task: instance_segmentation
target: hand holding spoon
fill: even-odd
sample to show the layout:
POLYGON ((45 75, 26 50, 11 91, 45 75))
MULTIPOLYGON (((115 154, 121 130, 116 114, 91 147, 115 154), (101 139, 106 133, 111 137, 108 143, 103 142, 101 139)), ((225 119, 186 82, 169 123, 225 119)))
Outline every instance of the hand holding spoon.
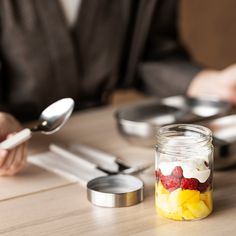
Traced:
POLYGON ((0 149, 11 149, 26 141, 31 138, 32 134, 32 132, 40 132, 47 135, 54 133, 60 129, 66 122, 69 118, 72 112, 74 107, 74 103, 73 99, 69 98, 66 98, 59 100, 47 107, 40 115, 38 124, 35 127, 31 128, 26 128, 0 143, 0 149))

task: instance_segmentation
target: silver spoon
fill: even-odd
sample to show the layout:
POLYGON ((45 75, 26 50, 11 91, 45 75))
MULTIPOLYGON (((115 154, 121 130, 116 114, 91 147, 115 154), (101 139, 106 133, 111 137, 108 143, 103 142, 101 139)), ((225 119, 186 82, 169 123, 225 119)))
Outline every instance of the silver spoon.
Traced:
POLYGON ((31 138, 32 134, 32 132, 40 132, 48 135, 53 133, 59 130, 66 122, 69 118, 72 112, 74 107, 74 103, 73 99, 69 98, 66 98, 59 100, 47 107, 40 115, 38 124, 35 127, 31 128, 26 128, 0 143, 0 149, 11 149, 26 141, 31 138))

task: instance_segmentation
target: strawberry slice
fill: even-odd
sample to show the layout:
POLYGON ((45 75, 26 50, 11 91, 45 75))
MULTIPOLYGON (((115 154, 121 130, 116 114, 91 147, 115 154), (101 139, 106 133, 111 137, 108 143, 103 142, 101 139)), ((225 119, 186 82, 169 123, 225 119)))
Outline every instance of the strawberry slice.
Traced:
POLYGON ((155 170, 155 174, 156 178, 160 178, 159 177, 160 173, 159 175, 160 171, 161 170, 155 170))
POLYGON ((178 178, 182 178, 183 176, 183 169, 179 166, 177 166, 173 169, 172 174, 172 175, 178 178))
POLYGON ((180 187, 183 189, 196 190, 198 189, 199 181, 197 179, 193 178, 182 178, 181 181, 180 187))
POLYGON ((162 175, 161 174, 160 179, 163 185, 166 189, 170 191, 174 191, 176 189, 180 187, 181 179, 178 178, 174 176, 166 176, 162 175))

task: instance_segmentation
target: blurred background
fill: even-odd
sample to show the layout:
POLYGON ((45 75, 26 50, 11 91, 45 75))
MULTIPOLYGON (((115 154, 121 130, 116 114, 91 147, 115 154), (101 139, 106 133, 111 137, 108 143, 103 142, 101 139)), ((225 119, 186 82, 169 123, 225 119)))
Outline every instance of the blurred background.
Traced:
MULTIPOLYGON (((225 1, 217 0, 180 0, 179 19, 179 27, 181 34, 182 40, 190 52, 195 61, 207 67, 218 69, 222 69, 232 64, 236 63, 236 27, 234 23, 236 20, 235 8, 236 9, 236 0, 223 0, 225 1)), ((141 99, 144 96, 137 91, 119 91, 114 94, 113 99, 113 104, 127 103, 127 101, 133 101, 141 99)))
POLYGON ((218 0, 181 0, 179 25, 184 43, 191 52, 196 61, 209 67, 220 69, 236 62, 236 26, 235 28, 236 16, 235 12, 236 6, 236 0, 226 0, 222 1, 218 0))

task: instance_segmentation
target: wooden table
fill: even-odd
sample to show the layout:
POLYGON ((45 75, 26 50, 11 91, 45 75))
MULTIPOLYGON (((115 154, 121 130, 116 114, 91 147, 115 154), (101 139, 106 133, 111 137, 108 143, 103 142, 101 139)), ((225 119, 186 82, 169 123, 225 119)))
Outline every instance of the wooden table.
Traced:
MULTIPOLYGON (((0 235, 8 236, 13 235, 19 236, 62 235, 162 235, 235 235, 236 225, 235 226, 236 214, 236 170, 234 169, 223 172, 219 172, 215 174, 215 179, 214 202, 215 205, 213 214, 203 220, 192 222, 177 222, 162 218, 157 215, 154 208, 154 181, 153 170, 140 174, 145 183, 145 198, 143 202, 135 206, 124 208, 104 208, 93 206, 86 198, 86 190, 76 182, 69 181, 54 174, 29 164, 25 171, 15 177, 0 178, 0 235)), ((49 143, 54 142, 65 143, 78 142, 87 144, 115 154, 130 164, 154 163, 154 151, 150 149, 132 146, 118 134, 113 116, 114 108, 109 107, 75 114, 64 128, 55 135, 49 136, 35 135, 30 144, 30 153, 40 152, 47 149, 49 143)))

